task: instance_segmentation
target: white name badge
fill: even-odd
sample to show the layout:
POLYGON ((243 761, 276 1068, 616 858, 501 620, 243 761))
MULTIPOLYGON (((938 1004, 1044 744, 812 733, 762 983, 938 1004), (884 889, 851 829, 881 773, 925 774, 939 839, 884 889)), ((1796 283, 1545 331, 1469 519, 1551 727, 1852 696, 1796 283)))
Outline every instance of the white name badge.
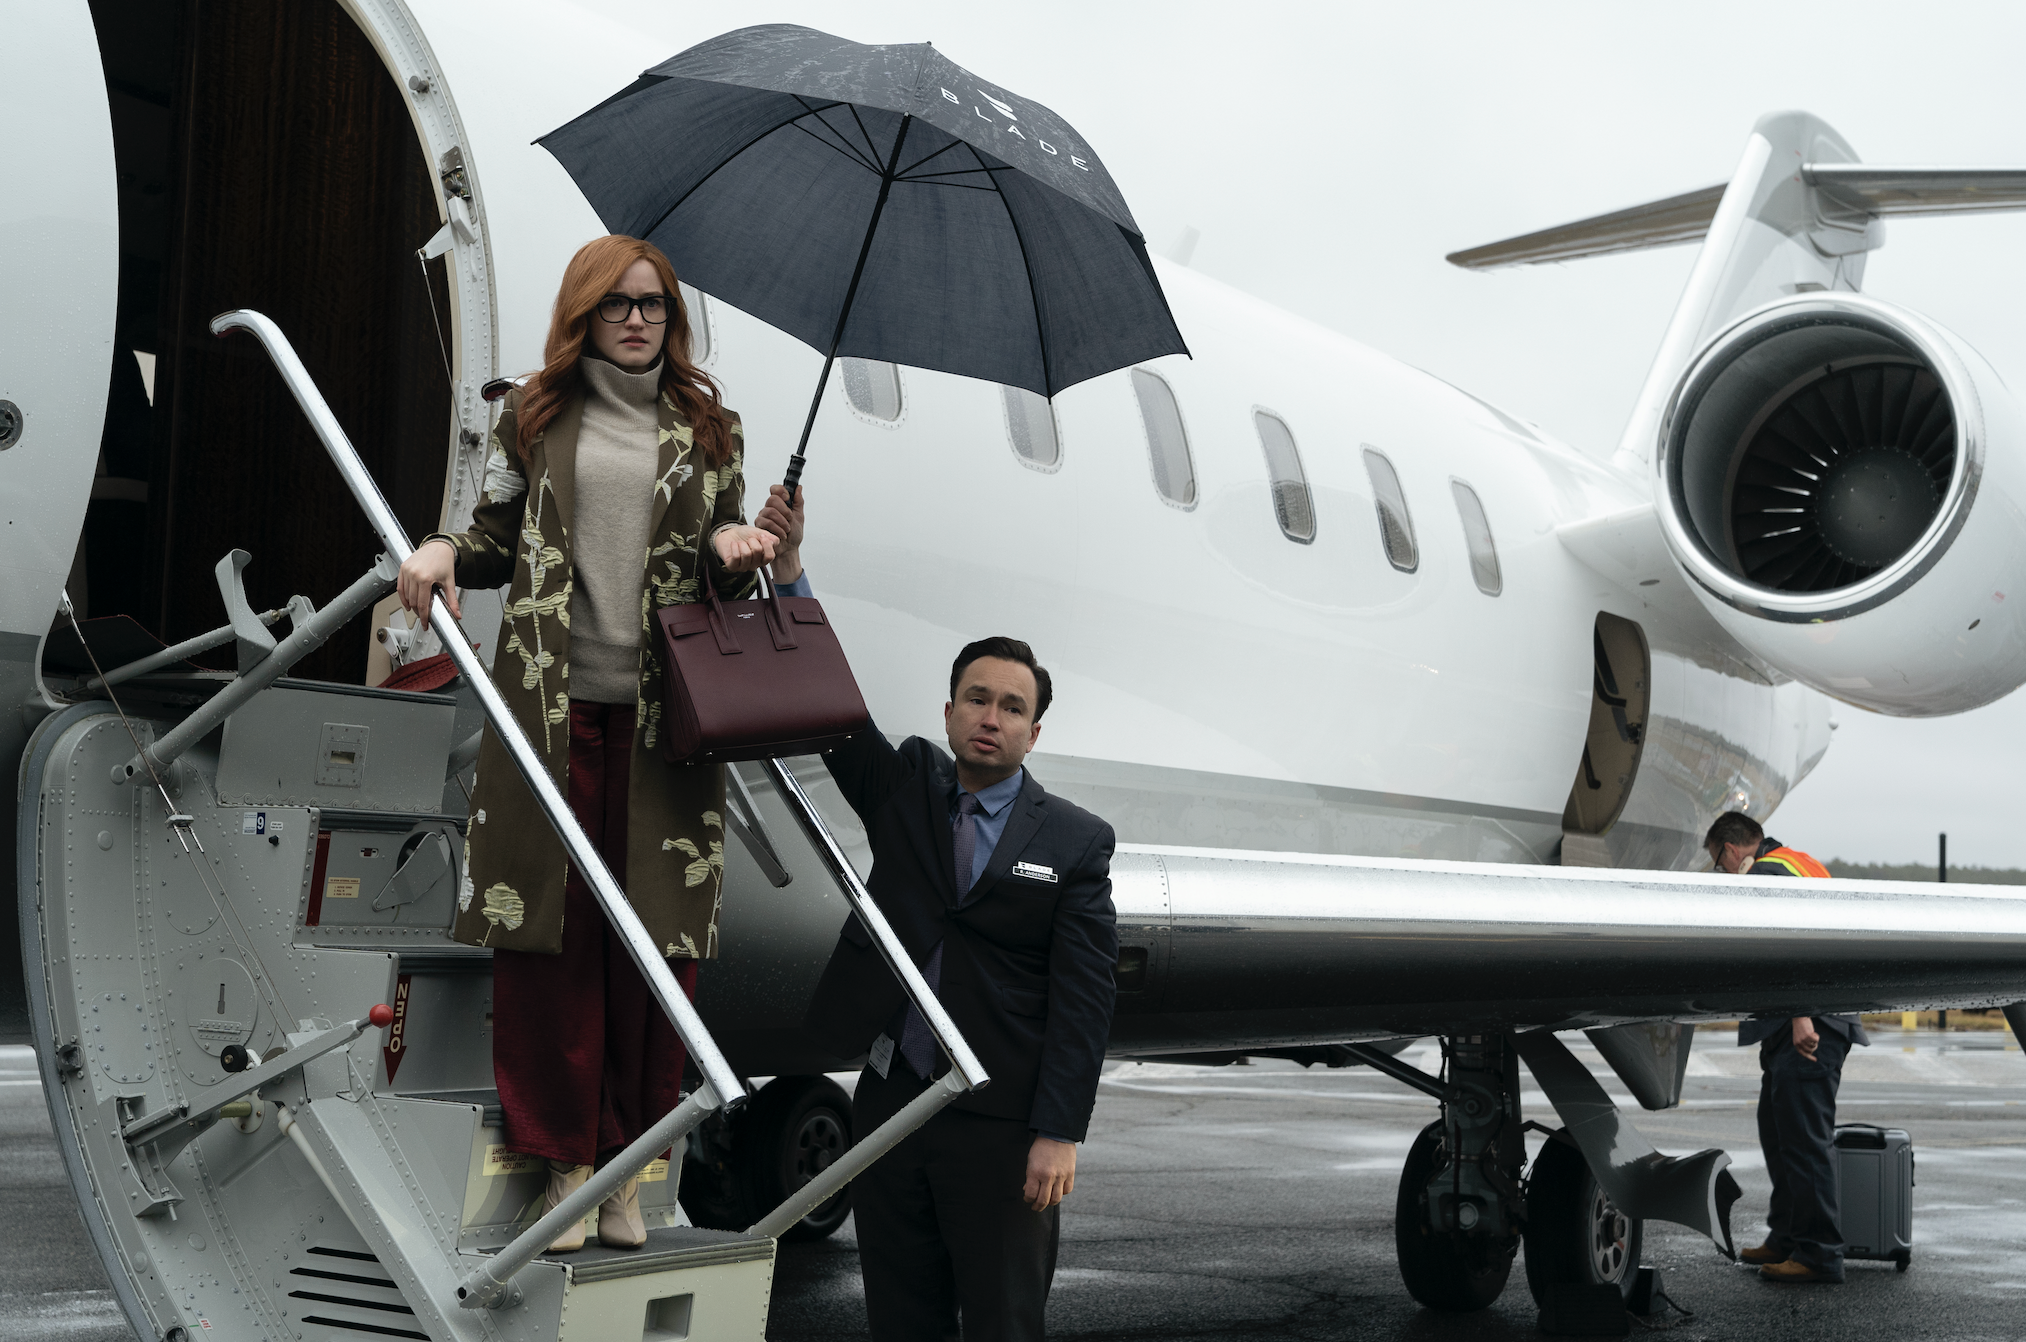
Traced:
POLYGON ((1017 862, 1012 869, 1013 875, 1049 883, 1057 883, 1059 878, 1052 867, 1024 862, 1017 862))
POLYGON ((868 1060, 871 1067, 881 1079, 886 1079, 895 1050, 894 1040, 883 1032, 871 1047, 868 1060))

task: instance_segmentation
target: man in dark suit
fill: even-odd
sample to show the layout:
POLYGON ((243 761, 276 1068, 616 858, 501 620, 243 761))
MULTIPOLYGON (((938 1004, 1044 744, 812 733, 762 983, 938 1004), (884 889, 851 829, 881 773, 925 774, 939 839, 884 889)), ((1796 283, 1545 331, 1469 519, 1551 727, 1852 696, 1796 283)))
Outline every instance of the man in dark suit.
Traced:
MULTIPOLYGON (((1761 1045, 1762 1088, 1756 1117, 1772 1189, 1766 1242, 1740 1252, 1742 1261, 1759 1265, 1762 1279, 1790 1283, 1844 1281, 1844 1248, 1833 1146, 1836 1101, 1843 1064, 1852 1046, 1870 1042, 1857 1015, 1805 1015, 1741 1021, 1738 1045, 1761 1045)), ((1813 858, 1767 837, 1759 823, 1739 812, 1721 814, 1706 836, 1705 846, 1719 870, 1740 875, 1828 878, 1830 872, 1813 858)))
MULTIPOLYGON (((870 1329, 877 1342, 943 1342, 961 1335, 969 1342, 1040 1338, 1059 1237, 1059 1203, 1074 1187, 1076 1144, 1086 1136, 1113 1012, 1117 937, 1108 870, 1115 836, 1103 820, 1047 792, 1023 767, 1052 694, 1049 676, 1023 641, 995 637, 966 645, 953 666, 945 723, 951 756, 917 736, 893 748, 874 726, 825 756, 830 771, 865 826, 874 856, 868 889, 992 1081, 958 1098, 857 1178, 853 1196, 870 1329)), ((847 921, 810 1009, 808 1029, 840 1057, 870 1052, 854 1098, 853 1129, 866 1135, 919 1095, 947 1068, 922 1019, 855 916, 847 921)))

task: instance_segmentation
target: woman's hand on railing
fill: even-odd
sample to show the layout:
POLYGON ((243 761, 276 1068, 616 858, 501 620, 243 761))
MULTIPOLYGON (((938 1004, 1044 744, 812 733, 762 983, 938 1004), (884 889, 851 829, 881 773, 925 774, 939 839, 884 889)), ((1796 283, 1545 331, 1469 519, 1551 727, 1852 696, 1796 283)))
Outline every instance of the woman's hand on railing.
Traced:
POLYGON ((735 573, 754 571, 773 561, 779 542, 772 533, 747 525, 729 525, 712 534, 711 540, 721 561, 728 572, 735 573))
POLYGON ((430 622, 431 596, 434 588, 442 587, 452 617, 462 619, 454 580, 455 552, 447 542, 432 539, 415 550, 400 568, 397 587, 403 608, 419 619, 420 627, 426 631, 430 622))

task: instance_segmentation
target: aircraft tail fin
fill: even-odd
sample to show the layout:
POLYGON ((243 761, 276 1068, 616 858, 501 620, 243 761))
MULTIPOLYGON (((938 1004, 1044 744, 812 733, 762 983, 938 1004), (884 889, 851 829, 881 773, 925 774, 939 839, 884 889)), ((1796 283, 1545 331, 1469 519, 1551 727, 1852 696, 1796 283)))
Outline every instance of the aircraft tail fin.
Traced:
POLYGON ((1674 385, 1698 347, 1737 318, 1770 301, 1806 291, 1861 289, 1866 257, 1885 242, 1885 216, 2026 209, 2026 167, 1910 167, 1861 164, 1851 146, 1828 124, 1806 112, 1786 111, 1760 117, 1730 182, 1452 254, 1449 261, 1470 269, 1492 269, 1696 242, 1703 244, 1619 444, 1619 460, 1629 468, 1646 463, 1674 385))

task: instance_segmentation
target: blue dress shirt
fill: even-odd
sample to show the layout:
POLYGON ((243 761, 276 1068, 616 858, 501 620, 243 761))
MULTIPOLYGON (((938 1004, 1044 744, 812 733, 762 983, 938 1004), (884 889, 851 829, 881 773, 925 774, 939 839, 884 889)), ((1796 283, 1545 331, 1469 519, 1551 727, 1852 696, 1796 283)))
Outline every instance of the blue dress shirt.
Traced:
MULTIPOLYGON (((974 794, 983 809, 974 819, 978 842, 974 845, 972 869, 966 890, 960 893, 960 900, 982 877, 1010 816, 1010 807, 1024 786, 1025 774, 1023 770, 974 794)), ((948 795, 949 811, 954 826, 960 787, 953 786, 948 795)))

